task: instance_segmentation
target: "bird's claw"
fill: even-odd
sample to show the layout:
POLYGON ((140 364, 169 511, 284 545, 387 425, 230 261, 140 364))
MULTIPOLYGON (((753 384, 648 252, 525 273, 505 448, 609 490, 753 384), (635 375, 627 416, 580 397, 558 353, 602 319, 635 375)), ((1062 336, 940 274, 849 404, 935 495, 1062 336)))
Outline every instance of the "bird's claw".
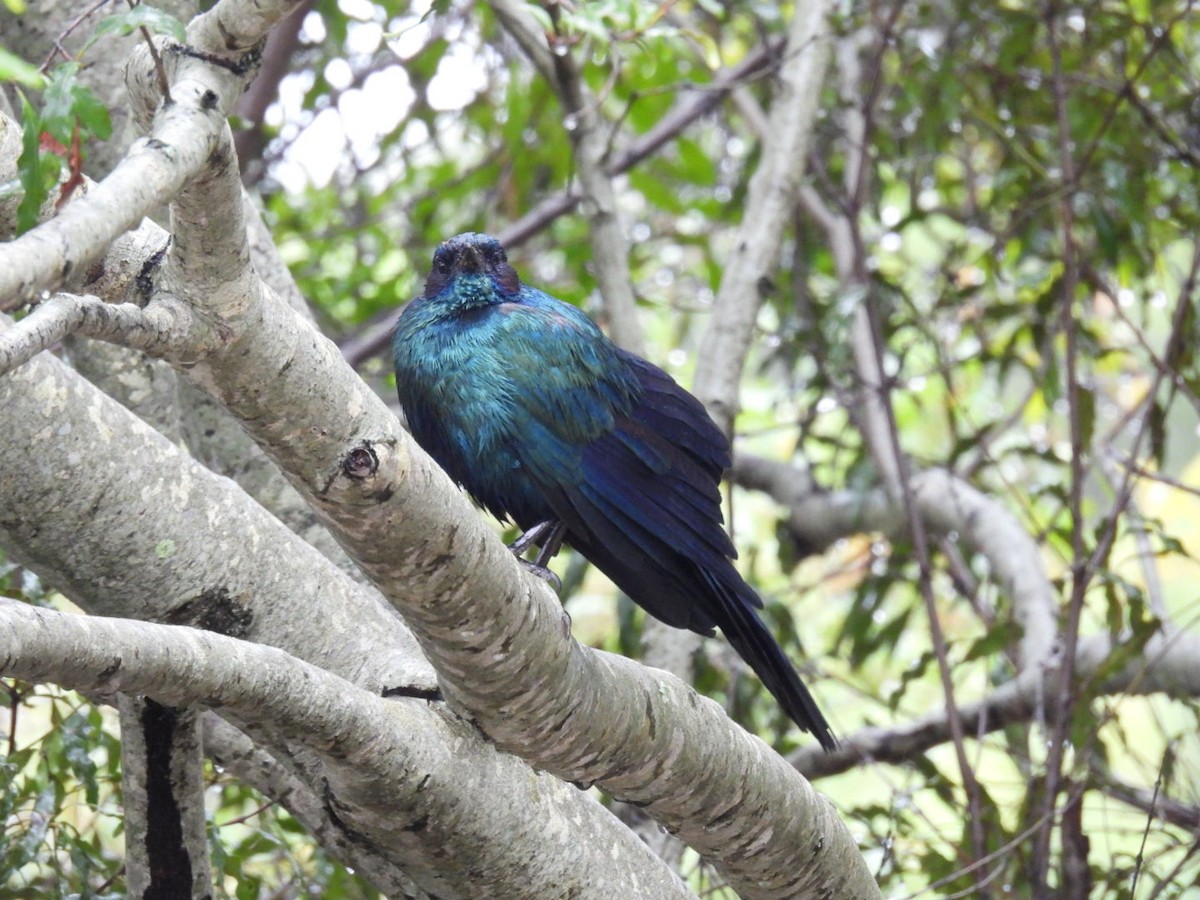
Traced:
POLYGON ((557 575, 549 569, 536 563, 517 557, 517 561, 525 568, 533 574, 550 584, 556 593, 561 592, 562 586, 561 581, 557 575))
POLYGON ((554 523, 550 521, 545 521, 537 524, 523 533, 507 546, 509 550, 519 557, 545 535, 552 530, 554 523))

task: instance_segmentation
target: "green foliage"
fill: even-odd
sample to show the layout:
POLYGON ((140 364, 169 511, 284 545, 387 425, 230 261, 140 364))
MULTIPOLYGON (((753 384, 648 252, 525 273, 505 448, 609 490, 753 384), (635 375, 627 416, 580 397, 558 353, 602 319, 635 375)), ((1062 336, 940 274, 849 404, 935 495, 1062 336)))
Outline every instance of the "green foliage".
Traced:
POLYGON ((120 847, 112 841, 119 814, 119 772, 120 746, 110 726, 105 728, 100 711, 70 694, 38 688, 18 682, 0 681, 0 697, 5 697, 9 727, 22 730, 23 719, 37 719, 40 736, 23 743, 16 732, 10 730, 0 783, 0 811, 5 825, 0 837, 0 892, 12 897, 63 897, 82 890, 92 897, 121 896, 111 889, 121 869, 120 847))
POLYGON ((65 166, 69 174, 64 190, 75 186, 82 170, 87 142, 92 139, 106 140, 112 131, 109 111, 79 79, 80 63, 70 62, 56 67, 45 81, 41 105, 38 109, 22 94, 22 118, 23 138, 22 153, 18 162, 18 174, 24 193, 18 212, 18 230, 23 233, 37 223, 40 210, 58 184, 65 166))
POLYGON ((0 46, 0 82, 10 82, 27 88, 40 89, 46 81, 36 67, 4 48, 0 46))
POLYGON ((313 843, 302 827, 282 807, 264 801, 262 795, 218 771, 211 771, 210 782, 216 789, 216 810, 210 818, 209 829, 211 864, 217 876, 217 896, 223 900, 252 900, 273 895, 330 897, 339 900, 375 900, 383 896, 360 878, 334 862, 313 843))
POLYGON ((126 12, 107 16, 97 25, 90 39, 84 46, 85 50, 107 35, 127 35, 143 29, 148 33, 168 35, 181 44, 186 42, 185 26, 178 19, 156 8, 139 2, 126 12))

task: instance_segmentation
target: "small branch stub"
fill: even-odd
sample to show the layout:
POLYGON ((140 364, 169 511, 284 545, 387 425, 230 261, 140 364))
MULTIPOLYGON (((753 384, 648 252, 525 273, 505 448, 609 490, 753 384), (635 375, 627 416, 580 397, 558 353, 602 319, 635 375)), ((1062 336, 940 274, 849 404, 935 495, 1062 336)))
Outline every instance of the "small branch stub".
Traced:
POLYGON ((369 444, 365 443, 352 449, 343 460, 343 470, 348 477, 355 480, 363 480, 376 474, 379 466, 378 456, 369 444))

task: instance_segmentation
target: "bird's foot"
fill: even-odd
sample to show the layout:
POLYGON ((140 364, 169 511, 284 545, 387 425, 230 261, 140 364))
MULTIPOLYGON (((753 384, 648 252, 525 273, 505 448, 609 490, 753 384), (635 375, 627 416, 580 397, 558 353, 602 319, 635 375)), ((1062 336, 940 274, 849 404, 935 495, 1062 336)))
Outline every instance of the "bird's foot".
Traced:
POLYGON ((560 520, 546 520, 533 526, 508 545, 508 549, 520 558, 532 545, 539 544, 540 548, 536 561, 539 566, 543 566, 558 553, 565 539, 566 525, 560 520))
POLYGON ((548 520, 539 523, 527 530, 507 546, 510 551, 519 557, 532 546, 539 542, 541 538, 553 529, 556 523, 548 520))
POLYGON ((513 552, 520 564, 539 577, 551 584, 556 592, 561 592, 561 580, 546 566, 561 547, 565 536, 566 527, 562 521, 547 520, 539 523, 530 528, 509 545, 508 549, 513 552), (523 559, 522 554, 536 543, 541 545, 536 559, 532 562, 523 559))
POLYGON ((533 574, 547 582, 554 589, 556 593, 561 591, 562 586, 561 581, 557 575, 547 567, 538 564, 524 559, 518 556, 516 561, 533 574))

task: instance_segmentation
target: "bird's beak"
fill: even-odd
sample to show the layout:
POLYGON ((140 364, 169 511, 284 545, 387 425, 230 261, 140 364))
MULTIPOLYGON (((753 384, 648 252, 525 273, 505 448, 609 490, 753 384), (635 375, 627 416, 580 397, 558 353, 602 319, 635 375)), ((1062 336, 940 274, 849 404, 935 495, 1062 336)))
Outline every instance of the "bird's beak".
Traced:
POLYGON ((485 267, 485 262, 478 248, 472 245, 468 245, 464 250, 460 258, 460 263, 462 271, 469 274, 477 274, 483 272, 485 267))

